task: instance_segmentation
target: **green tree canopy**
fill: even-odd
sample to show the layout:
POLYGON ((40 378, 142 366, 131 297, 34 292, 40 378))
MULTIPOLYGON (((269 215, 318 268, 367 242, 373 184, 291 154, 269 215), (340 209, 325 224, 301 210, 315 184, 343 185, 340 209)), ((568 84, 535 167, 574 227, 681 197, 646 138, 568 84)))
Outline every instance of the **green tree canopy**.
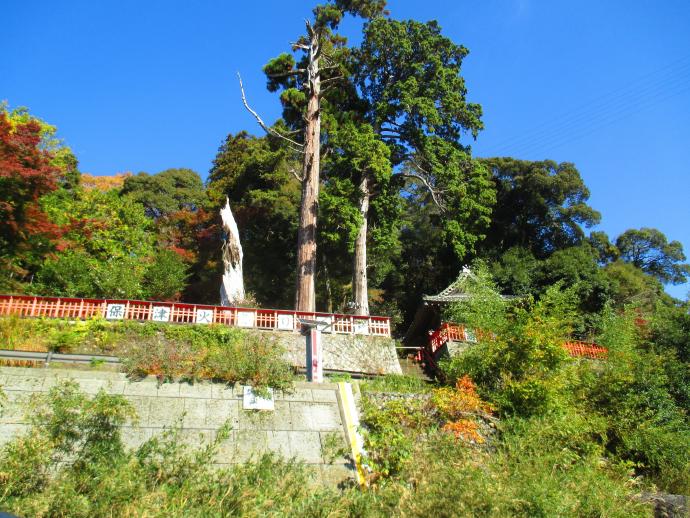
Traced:
POLYGON ((574 164, 565 162, 560 164, 549 160, 535 162, 508 158, 482 158, 482 163, 491 171, 496 185, 497 197, 491 225, 485 245, 488 250, 496 251, 518 246, 531 250, 537 257, 542 258, 559 249, 579 244, 585 238, 582 226, 589 227, 600 222, 600 214, 586 203, 590 194, 574 164))
POLYGON ((188 210, 195 211, 204 204, 206 198, 202 181, 199 174, 190 169, 182 168, 178 169, 174 168, 165 170, 159 173, 152 175, 142 172, 135 176, 126 177, 122 190, 122 194, 130 196, 145 207, 147 216, 157 219, 162 216, 167 216, 179 210, 188 210))
POLYGON ((617 238, 616 245, 623 260, 636 266, 645 272, 654 276, 664 283, 681 284, 687 280, 690 275, 690 265, 682 262, 686 260, 681 242, 675 241, 668 241, 667 237, 659 230, 652 228, 642 228, 638 230, 634 229, 627 230, 617 238))
POLYGON ((57 246, 57 252, 46 259, 37 273, 32 290, 38 294, 89 297, 177 299, 185 285, 186 267, 178 254, 168 250, 156 250, 156 236, 154 223, 145 215, 144 207, 127 196, 120 196, 116 189, 106 191, 77 189, 73 191, 60 189, 42 199, 42 203, 52 222, 61 228, 61 239, 57 246))

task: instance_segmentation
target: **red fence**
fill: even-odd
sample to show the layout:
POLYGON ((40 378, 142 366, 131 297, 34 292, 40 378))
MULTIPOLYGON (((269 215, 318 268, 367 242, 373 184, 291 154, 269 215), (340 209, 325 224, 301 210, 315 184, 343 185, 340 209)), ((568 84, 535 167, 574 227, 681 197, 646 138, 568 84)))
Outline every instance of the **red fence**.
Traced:
POLYGON ((102 317, 111 320, 127 320, 198 324, 217 324, 266 330, 299 331, 301 327, 299 319, 320 320, 331 324, 323 331, 341 334, 357 334, 390 337, 390 317, 342 315, 344 314, 314 313, 267 309, 243 308, 163 302, 111 299, 91 299, 0 295, 0 315, 14 315, 26 317, 38 317, 80 319, 102 317))
POLYGON ((608 350, 605 348, 592 343, 577 341, 568 341, 563 344, 563 347, 569 352, 571 356, 582 357, 593 359, 605 359, 608 355, 608 350))
MULTIPOLYGON (((434 368, 436 364, 435 354, 444 344, 450 341, 459 341, 476 342, 477 336, 481 337, 481 331, 474 332, 461 325, 450 323, 443 323, 439 328, 430 334, 426 349, 421 349, 418 359, 425 358, 434 368)), ((605 359, 609 351, 605 348, 592 343, 577 341, 567 341, 563 345, 570 355, 576 357, 583 357, 591 359, 605 359)))

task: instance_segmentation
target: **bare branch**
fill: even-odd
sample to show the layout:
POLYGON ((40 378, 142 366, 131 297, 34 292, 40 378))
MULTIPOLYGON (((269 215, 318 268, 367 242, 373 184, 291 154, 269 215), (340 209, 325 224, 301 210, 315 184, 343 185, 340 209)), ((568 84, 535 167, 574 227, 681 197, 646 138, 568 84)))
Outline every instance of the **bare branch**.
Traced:
POLYGON ((291 71, 277 74, 267 74, 268 77, 273 78, 279 78, 302 75, 308 71, 305 69, 296 69, 291 71))
POLYGON ((240 73, 238 72, 239 85, 240 85, 242 101, 246 109, 254 116, 258 123, 266 133, 276 136, 288 142, 293 146, 297 146, 293 150, 303 154, 303 145, 285 136, 273 128, 266 125, 257 112, 252 109, 248 104, 243 86, 243 84, 240 73))
POLYGON ((297 173, 297 171, 292 167, 291 166, 288 170, 300 183, 303 181, 303 177, 297 173))
MULTIPOLYGON (((414 178, 422 182, 430 194, 434 203, 442 212, 446 212, 446 208, 440 200, 438 195, 438 191, 431 185, 427 178, 420 174, 408 171, 397 173, 404 177, 414 178)), ((423 171, 424 170, 415 163, 418 168, 423 171)))
POLYGON ((321 84, 323 85, 328 83, 332 81, 339 80, 344 78, 344 76, 340 75, 341 76, 337 76, 321 80, 321 84))

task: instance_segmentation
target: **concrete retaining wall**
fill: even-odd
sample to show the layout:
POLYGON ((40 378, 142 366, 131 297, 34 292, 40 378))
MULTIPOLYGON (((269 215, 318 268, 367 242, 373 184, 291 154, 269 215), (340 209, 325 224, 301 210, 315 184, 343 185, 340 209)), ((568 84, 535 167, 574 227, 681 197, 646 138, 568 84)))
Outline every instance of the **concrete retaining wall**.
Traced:
POLYGON ((335 439, 347 446, 337 385, 298 383, 292 393, 275 393, 275 411, 255 411, 243 409, 243 387, 204 382, 192 384, 182 383, 166 383, 159 386, 156 380, 129 381, 122 373, 65 369, 40 369, 0 367, 0 384, 9 400, 0 419, 0 445, 5 443, 28 429, 25 402, 35 393, 45 392, 62 380, 74 379, 84 392, 92 395, 102 388, 111 394, 122 394, 135 408, 139 417, 138 423, 123 427, 122 433, 126 446, 135 447, 167 428, 181 426, 180 438, 192 446, 200 446, 212 440, 220 426, 230 419, 232 430, 228 439, 221 444, 215 462, 220 466, 243 462, 264 452, 273 451, 287 458, 294 457, 312 466, 320 480, 326 483, 336 483, 355 475, 346 458, 338 458, 330 465, 323 449, 324 442, 335 439))
MULTIPOLYGON (((358 335, 350 335, 323 333, 322 338, 324 365, 325 369, 352 371, 373 374, 402 374, 395 347, 395 341, 389 338, 358 335)), ((305 337, 296 333, 261 331, 246 331, 252 333, 270 333, 287 351, 287 358, 294 366, 305 367, 306 350, 305 337)))

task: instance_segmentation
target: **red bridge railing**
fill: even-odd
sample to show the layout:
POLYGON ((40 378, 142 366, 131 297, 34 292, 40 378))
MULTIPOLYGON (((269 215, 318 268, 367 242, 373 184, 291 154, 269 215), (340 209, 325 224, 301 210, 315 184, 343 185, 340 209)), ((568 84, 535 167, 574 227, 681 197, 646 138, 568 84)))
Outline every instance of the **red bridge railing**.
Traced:
POLYGON ((366 335, 391 337, 390 318, 377 316, 360 316, 314 312, 301 312, 286 310, 230 307, 194 304, 115 299, 94 299, 22 296, 18 295, 0 295, 0 315, 15 315, 23 317, 36 317, 78 319, 101 317, 111 320, 124 320, 147 321, 194 324, 217 324, 265 330, 286 331, 301 331, 299 319, 321 320, 333 324, 324 331, 340 334, 366 335))
MULTIPOLYGON (((474 331, 468 329, 464 326, 452 323, 442 323, 441 326, 430 334, 426 348, 422 348, 417 356, 418 360, 426 360, 434 369, 437 363, 435 359, 436 352, 445 344, 450 341, 456 341, 477 342, 477 337, 481 338, 484 333, 478 330, 474 331)), ((605 348, 593 343, 578 341, 568 341, 563 343, 563 347, 567 350, 570 355, 574 357, 582 357, 592 359, 605 359, 609 351, 605 348)))

